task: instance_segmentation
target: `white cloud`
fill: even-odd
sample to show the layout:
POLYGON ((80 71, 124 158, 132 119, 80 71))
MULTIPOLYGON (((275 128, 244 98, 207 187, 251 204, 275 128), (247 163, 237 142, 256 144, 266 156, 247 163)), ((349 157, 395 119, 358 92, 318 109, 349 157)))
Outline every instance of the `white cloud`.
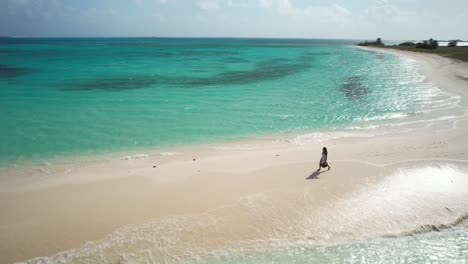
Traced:
POLYGON ((142 5, 144 1, 144 0, 131 0, 131 2, 135 3, 133 4, 142 5))
POLYGON ((294 5, 291 1, 287 0, 257 0, 259 5, 266 10, 271 12, 275 12, 283 16, 287 16, 288 19, 299 20, 305 20, 318 23, 325 24, 343 25, 347 23, 350 17, 351 13, 348 9, 342 6, 337 4, 319 5, 311 5, 304 7, 298 7, 294 5))
POLYGON ((176 1, 174 0, 131 0, 129 1, 135 4, 140 5, 141 5, 147 2, 159 2, 161 4, 165 4, 176 1))
POLYGON ((396 7, 392 5, 386 0, 377 0, 374 4, 370 6, 365 10, 365 14, 367 18, 373 21, 380 22, 385 22, 393 20, 399 18, 397 17, 401 15, 401 13, 396 7))
POLYGON ((432 0, 377 0, 355 1, 333 0, 126 0, 127 5, 114 5, 106 7, 91 3, 84 5, 77 2, 58 0, 0 0, 0 35, 86 35, 91 34, 105 36, 111 34, 120 35, 203 36, 283 37, 348 38, 372 38, 381 37, 385 39, 422 39, 432 37, 437 39, 468 38, 465 25, 468 14, 468 0, 452 0, 449 5, 442 1, 432 0), (148 28, 147 24, 155 22, 157 26, 148 28), (128 8, 131 5, 138 8, 128 8))
POLYGON ((218 0, 199 0, 195 2, 196 6, 202 10, 207 11, 214 11, 219 9, 219 4, 218 0))
POLYGON ((296 7, 288 0, 257 0, 260 6, 266 9, 274 9, 278 11, 281 10, 286 10, 295 9, 296 7))

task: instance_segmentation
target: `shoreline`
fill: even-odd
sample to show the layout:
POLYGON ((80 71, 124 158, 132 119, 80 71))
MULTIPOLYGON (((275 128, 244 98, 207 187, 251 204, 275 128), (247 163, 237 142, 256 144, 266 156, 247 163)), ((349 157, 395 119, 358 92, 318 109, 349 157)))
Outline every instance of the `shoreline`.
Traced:
MULTIPOLYGON (((135 148, 108 150, 101 150, 90 152, 65 153, 52 154, 43 156, 23 157, 17 158, 13 160, 7 160, 0 162, 0 174, 7 174, 20 168, 25 168, 29 170, 42 170, 50 166, 80 164, 80 167, 90 165, 94 165, 116 160, 126 160, 134 158, 138 159, 150 157, 155 157, 190 152, 197 152, 197 150, 202 150, 224 148, 225 145, 229 147, 238 148, 237 145, 243 146, 252 143, 257 144, 263 141, 295 141, 299 138, 313 134, 317 137, 314 143, 319 143, 342 138, 352 138, 371 137, 370 133, 364 136, 369 131, 376 131, 359 125, 364 125, 370 121, 353 121, 353 122, 342 126, 324 127, 294 131, 253 134, 240 135, 200 142, 178 143, 173 145, 149 146, 135 148), (365 133, 357 133, 357 131, 363 132, 365 133), (331 134, 336 132, 336 135, 331 134)), ((435 58, 436 60, 445 59, 448 61, 453 61, 453 59, 431 54, 423 54, 419 57, 417 53, 411 51, 391 50, 387 48, 377 48, 371 47, 349 46, 351 47, 373 52, 377 51, 387 53, 419 60, 421 68, 430 69, 427 65, 432 63, 427 60, 426 56, 435 58)), ((386 124, 393 125, 408 116, 398 117, 384 118, 381 120, 386 124)), ((461 98, 468 102, 468 92, 461 90, 455 90, 456 93, 463 92, 466 96, 461 98)), ((371 124, 370 128, 380 126, 371 124)), ((464 78, 462 74, 458 74, 460 78, 464 78)), ((455 91, 450 87, 450 93, 455 91)), ((422 75, 427 76, 421 69, 422 75)), ((379 130, 377 135, 382 135, 379 130)), ((393 134, 393 132, 383 134, 393 134)))
MULTIPOLYGON (((167 242, 169 253, 181 253, 176 248, 187 248, 201 251, 221 249, 247 241, 277 239, 309 239, 320 242, 335 241, 350 241, 406 232, 427 224, 445 224, 452 223, 468 212, 468 118, 464 116, 414 128, 411 133, 403 131, 362 138, 333 138, 326 142, 329 151, 330 171, 319 173, 315 172, 323 143, 314 141, 301 145, 282 140, 289 135, 293 138, 299 134, 282 134, 275 138, 218 143, 186 148, 175 155, 159 155, 127 160, 113 159, 69 170, 57 166, 55 173, 38 179, 30 177, 25 181, 3 184, 0 193, 0 208, 10 213, 0 219, 0 262, 23 261, 34 257, 51 255, 75 248, 68 253, 69 258, 87 253, 86 242, 95 240, 95 246, 114 248, 120 243, 131 243, 124 251, 131 252, 134 240, 152 244, 172 236, 178 226, 181 230, 177 241, 167 242), (151 234, 148 241, 143 234, 151 234), (216 150, 213 145, 223 145, 216 150)), ((432 55, 396 52, 401 55, 420 61, 422 71, 429 80, 444 90, 461 95, 460 105, 467 106, 468 82, 457 77, 461 69, 468 74, 468 65, 432 55)))
POLYGON ((435 54, 424 53, 420 52, 415 52, 389 48, 368 47, 354 46, 357 48, 364 50, 387 53, 410 58, 418 61, 421 68, 421 71, 425 77, 443 87, 443 89, 458 93, 462 93, 468 96, 468 88, 467 90, 468 82, 468 73, 466 70, 468 63, 460 60, 446 57, 435 54))

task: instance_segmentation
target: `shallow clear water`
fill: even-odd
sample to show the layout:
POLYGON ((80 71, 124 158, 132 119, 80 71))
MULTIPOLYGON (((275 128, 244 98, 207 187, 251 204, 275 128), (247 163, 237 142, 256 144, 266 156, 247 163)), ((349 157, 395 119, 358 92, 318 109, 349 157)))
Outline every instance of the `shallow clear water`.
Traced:
POLYGON ((392 55, 367 52, 348 45, 350 41, 253 39, 118 39, 7 39, 0 39, 0 124, 0 161, 9 162, 44 157, 91 154, 151 147, 156 147, 234 139, 276 133, 348 126, 356 122, 390 119, 413 114, 424 107, 440 94, 416 71, 415 62, 392 55))
POLYGON ((297 242, 289 246, 266 250, 261 253, 252 254, 247 251, 234 252, 226 254, 220 254, 215 257, 210 257, 197 261, 191 261, 188 263, 213 263, 290 263, 419 263, 468 263, 468 229, 464 228, 457 229, 403 237, 387 239, 376 239, 368 241, 340 244, 325 246, 318 246, 305 242, 297 242))
POLYGON ((468 255, 468 229, 458 229, 436 233, 432 233, 414 236, 386 239, 377 239, 364 242, 350 243, 327 246, 307 246, 307 242, 303 245, 298 244, 286 249, 260 254, 223 257, 213 260, 204 260, 197 263, 466 263, 468 255))
MULTIPOLYGON (((249 247, 233 248, 229 250, 211 251, 204 252, 204 255, 192 254, 188 252, 183 256, 171 255, 159 256, 146 249, 139 250, 135 248, 133 253, 121 253, 119 257, 110 255, 117 252, 106 249, 100 249, 94 255, 66 253, 59 254, 50 258, 38 258, 27 261, 27 263, 158 263, 188 263, 207 264, 230 263, 234 264, 251 263, 259 264, 264 263, 348 263, 413 263, 417 264, 428 263, 455 263, 459 264, 468 262, 468 230, 465 226, 440 232, 434 232, 394 238, 383 238, 361 241, 328 245, 319 245, 305 241, 272 241, 261 243, 252 243, 249 247)), ((127 245, 122 244, 120 250, 127 245)))

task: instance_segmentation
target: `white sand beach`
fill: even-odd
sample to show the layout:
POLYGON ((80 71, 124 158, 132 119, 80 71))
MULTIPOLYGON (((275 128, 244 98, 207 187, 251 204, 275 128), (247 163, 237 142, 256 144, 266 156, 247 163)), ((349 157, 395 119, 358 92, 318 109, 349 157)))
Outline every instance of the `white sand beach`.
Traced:
POLYGON ((426 114, 410 116, 404 123, 398 118, 393 125, 347 131, 313 131, 309 133, 280 135, 236 142, 218 143, 166 150, 172 153, 154 154, 124 159, 114 157, 73 167, 58 163, 32 167, 2 168, 0 189, 0 263, 18 262, 41 256, 52 256, 41 264, 55 258, 74 263, 91 259, 99 262, 104 254, 110 263, 118 263, 120 256, 114 250, 133 253, 140 248, 158 252, 162 262, 174 262, 235 245, 246 245, 254 241, 274 241, 284 239, 308 240, 320 243, 329 243, 389 236, 425 231, 429 227, 444 228, 460 224, 457 219, 467 219, 468 208, 468 64, 435 55, 371 48, 372 52, 390 52, 416 60, 427 80, 456 98, 457 112, 442 119, 426 114), (316 172, 323 145, 328 147, 331 170, 316 172))

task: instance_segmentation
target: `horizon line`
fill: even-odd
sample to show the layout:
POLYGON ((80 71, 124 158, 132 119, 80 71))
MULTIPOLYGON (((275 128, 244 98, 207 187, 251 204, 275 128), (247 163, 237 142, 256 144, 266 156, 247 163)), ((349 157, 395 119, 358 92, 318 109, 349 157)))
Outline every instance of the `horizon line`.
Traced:
MULTIPOLYGON (((136 39, 139 38, 144 38, 177 39, 284 39, 307 40, 349 40, 356 41, 369 40, 373 40, 377 38, 334 38, 318 38, 310 37, 312 38, 300 37, 234 37, 222 36, 204 37, 200 37, 166 36, 0 36, 0 38, 17 38, 32 39, 36 38, 53 39, 57 39, 61 38, 66 39, 93 39, 132 38, 136 39)), ((384 41, 414 41, 418 39, 388 39, 380 38, 384 41)), ((468 40, 456 39, 435 39, 438 41, 449 41, 456 40, 459 42, 468 42, 468 40)), ((425 40, 424 38, 419 40, 425 40)))

